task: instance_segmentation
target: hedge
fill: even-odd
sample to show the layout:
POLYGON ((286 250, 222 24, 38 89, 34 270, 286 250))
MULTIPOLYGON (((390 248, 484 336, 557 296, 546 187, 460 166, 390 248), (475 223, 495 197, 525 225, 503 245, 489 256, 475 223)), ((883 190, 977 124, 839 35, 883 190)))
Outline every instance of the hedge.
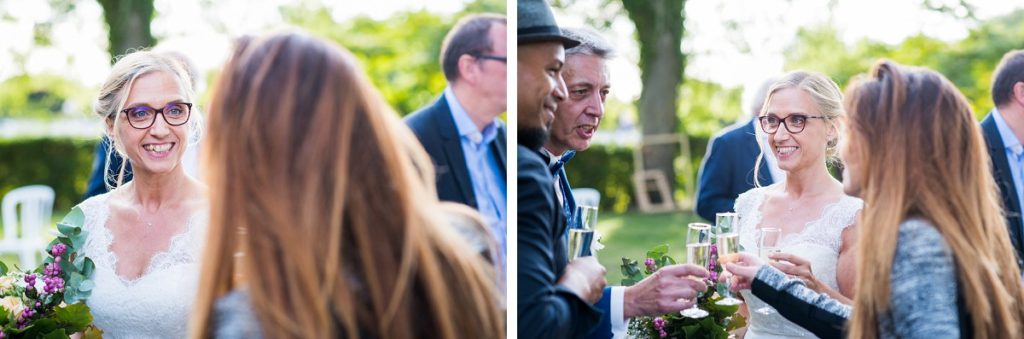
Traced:
POLYGON ((39 184, 51 186, 55 190, 54 215, 63 213, 81 201, 84 193, 94 157, 94 150, 99 140, 86 140, 67 138, 33 138, 31 139, 12 139, 0 140, 0 196, 20 186, 39 184))
MULTIPOLYGON (((634 189, 632 178, 634 171, 633 148, 610 145, 600 145, 594 144, 585 151, 577 153, 566 167, 567 175, 573 188, 589 187, 597 189, 601 194, 601 202, 599 207, 602 211, 623 212, 635 206, 634 189)), ((680 172, 677 178, 678 188, 683 195, 692 196, 696 192, 685 192, 683 184, 688 181, 696 180, 696 174, 708 143, 708 136, 691 136, 689 140, 691 151, 689 162, 693 165, 694 172, 692 176, 687 176, 680 172)))

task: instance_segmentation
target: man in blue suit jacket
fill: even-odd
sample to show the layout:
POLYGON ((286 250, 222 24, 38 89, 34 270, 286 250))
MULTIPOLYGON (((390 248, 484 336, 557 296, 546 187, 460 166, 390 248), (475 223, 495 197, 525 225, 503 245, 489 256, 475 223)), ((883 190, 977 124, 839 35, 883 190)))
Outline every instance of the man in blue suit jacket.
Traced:
POLYGON ((999 188, 1012 242, 1016 248, 1018 265, 1024 266, 1020 259, 1024 257, 1024 224, 1021 217, 1024 199, 1024 147, 1022 143, 1024 139, 1024 51, 1016 50, 1005 54, 994 73, 991 92, 995 108, 984 118, 981 125, 993 166, 993 175, 999 188))
MULTIPOLYGON (((613 48, 595 31, 580 29, 562 29, 565 35, 582 43, 567 50, 563 73, 568 92, 566 100, 558 105, 550 130, 550 135, 541 152, 547 162, 549 172, 555 176, 554 183, 555 191, 561 207, 561 217, 568 220, 573 217, 576 205, 564 167, 565 163, 577 152, 586 151, 603 117, 606 98, 611 88, 609 69, 607 63, 613 56, 613 48)), ((679 299, 693 299, 697 289, 703 290, 703 284, 686 277, 690 275, 706 275, 706 270, 690 265, 674 265, 661 268, 658 273, 632 286, 626 287, 617 286, 605 288, 600 299, 595 305, 603 314, 597 327, 588 333, 587 338, 610 338, 624 335, 627 319, 636 316, 652 316, 677 311, 689 307, 689 303, 679 299)))
POLYGON ((771 78, 762 83, 753 97, 750 108, 751 119, 745 123, 732 125, 711 138, 698 175, 699 179, 697 198, 695 209, 702 218, 714 222, 716 213, 733 211, 736 198, 741 194, 755 187, 754 174, 756 162, 760 161, 757 174, 758 183, 762 186, 767 186, 780 179, 774 177, 785 175, 780 171, 771 171, 771 166, 775 166, 771 153, 765 153, 763 159, 758 159, 761 150, 756 138, 757 118, 762 106, 768 89, 773 82, 771 78))
POLYGON ((449 84, 444 93, 436 102, 408 116, 405 120, 432 159, 436 169, 437 192, 441 200, 461 203, 477 209, 484 218, 500 246, 499 273, 504 281, 506 247, 506 125, 498 118, 506 109, 506 19, 502 16, 490 14, 476 14, 462 18, 447 35, 442 46, 441 65, 449 84))
POLYGON ((571 47, 579 43, 562 35, 546 2, 542 0, 519 0, 518 5, 518 83, 517 96, 518 110, 517 131, 519 144, 517 149, 518 217, 518 335, 523 338, 581 338, 597 324, 602 313, 590 305, 600 298, 605 283, 603 267, 592 257, 579 258, 569 262, 564 234, 566 225, 558 204, 551 174, 538 152, 543 145, 556 107, 564 100, 566 89, 560 73, 564 62, 564 47, 571 47))

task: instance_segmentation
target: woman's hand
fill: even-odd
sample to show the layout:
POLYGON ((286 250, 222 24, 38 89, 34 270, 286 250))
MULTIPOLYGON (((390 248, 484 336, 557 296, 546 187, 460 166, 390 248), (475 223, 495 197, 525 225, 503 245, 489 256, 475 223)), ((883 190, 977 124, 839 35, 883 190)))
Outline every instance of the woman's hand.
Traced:
POLYGON ((750 289, 754 277, 763 264, 759 258, 748 253, 741 252, 721 257, 720 262, 731 275, 730 290, 736 292, 743 289, 750 289))
POLYGON ((805 283, 807 287, 819 293, 825 294, 846 304, 852 304, 852 300, 833 289, 816 278, 813 274, 810 263, 805 259, 795 255, 787 253, 776 253, 769 255, 770 259, 778 261, 769 264, 790 276, 801 279, 805 283))
POLYGON ((769 254, 769 258, 776 261, 769 264, 790 276, 798 278, 805 282, 806 286, 819 293, 826 293, 826 286, 813 275, 811 264, 805 259, 793 254, 785 253, 778 253, 769 254))

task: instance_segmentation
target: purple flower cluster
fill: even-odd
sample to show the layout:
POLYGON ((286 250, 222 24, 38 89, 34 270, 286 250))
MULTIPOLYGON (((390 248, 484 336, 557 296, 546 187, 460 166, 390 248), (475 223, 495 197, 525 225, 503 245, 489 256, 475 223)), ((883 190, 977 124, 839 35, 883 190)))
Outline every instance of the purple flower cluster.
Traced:
POLYGON ((647 258, 644 263, 649 272, 653 272, 657 270, 657 267, 653 258, 647 258))
POLYGON ((64 244, 62 243, 58 243, 51 247, 50 252, 53 257, 55 257, 55 261, 59 262, 59 258, 66 252, 67 248, 68 247, 64 244))
POLYGON ((663 338, 668 336, 668 334, 665 330, 665 321, 661 317, 658 317, 654 318, 653 322, 655 329, 659 331, 659 337, 663 338))
POLYGON ((708 266, 708 271, 710 272, 709 277, 709 281, 712 285, 717 281, 717 276, 718 274, 716 270, 718 258, 717 247, 715 244, 710 244, 710 258, 708 266))
POLYGON ((33 290, 35 285, 36 279, 37 278, 35 274, 29 274, 25 275, 24 280, 26 284, 26 290, 30 290, 29 291, 33 290))
POLYGON ((65 281, 60 275, 62 271, 58 263, 56 261, 55 263, 47 264, 44 270, 44 284, 45 282, 44 292, 48 294, 63 291, 65 281))

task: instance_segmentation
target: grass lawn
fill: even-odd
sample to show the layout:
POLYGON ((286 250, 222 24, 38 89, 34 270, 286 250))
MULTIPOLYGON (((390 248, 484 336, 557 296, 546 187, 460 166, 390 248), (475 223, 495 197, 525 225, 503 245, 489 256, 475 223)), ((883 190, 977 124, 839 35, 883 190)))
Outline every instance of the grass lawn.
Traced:
POLYGON ((607 280, 610 285, 620 285, 623 276, 621 272, 622 257, 626 257, 643 262, 647 251, 657 245, 664 244, 669 244, 669 255, 680 262, 685 260, 685 241, 686 225, 691 222, 706 222, 690 210, 681 212, 650 214, 633 213, 617 214, 600 214, 597 228, 602 236, 602 242, 605 246, 598 254, 598 260, 607 268, 607 280))

